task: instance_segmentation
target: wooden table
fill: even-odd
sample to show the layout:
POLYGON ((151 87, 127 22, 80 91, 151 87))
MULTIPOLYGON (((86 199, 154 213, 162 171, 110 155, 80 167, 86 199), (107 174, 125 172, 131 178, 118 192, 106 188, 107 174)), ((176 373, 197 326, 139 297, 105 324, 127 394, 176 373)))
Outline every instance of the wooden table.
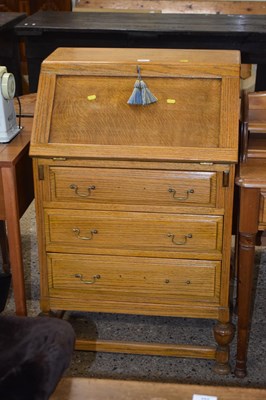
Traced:
POLYGON ((217 400, 265 400, 266 396, 266 389, 257 389, 234 387, 215 387, 199 385, 194 385, 148 382, 127 381, 100 379, 74 378, 64 378, 60 381, 55 393, 51 396, 51 400, 192 400, 193 394, 197 394, 213 396, 217 396, 217 400))
POLYGON ((251 316, 253 277, 255 248, 257 232, 266 230, 266 158, 263 159, 249 158, 246 163, 240 164, 236 183, 239 187, 239 202, 238 206, 239 220, 237 245, 238 273, 238 327, 237 350, 237 357, 235 373, 239 377, 244 377, 246 374, 246 367, 249 331, 251 316))
MULTIPOLYGON (((23 118, 21 122, 23 129, 9 144, 0 144, 0 221, 5 221, 8 233, 8 243, 14 295, 17 315, 27 315, 24 282, 24 272, 22 254, 20 227, 20 219, 34 198, 32 170, 32 164, 31 159, 28 154, 31 135, 32 118, 23 118)), ((22 101, 22 113, 23 111, 23 99, 22 101)))
POLYGON ((30 16, 25 20, 16 25, 15 31, 26 39, 26 51, 28 63, 30 91, 36 91, 38 82, 41 62, 53 51, 58 47, 107 47, 164 48, 213 49, 235 49, 241 51, 241 63, 258 64, 256 90, 266 90, 266 15, 248 15, 188 14, 138 13, 72 12, 40 11, 30 16))
POLYGON ((14 31, 14 26, 26 17, 26 13, 5 12, 1 12, 0 15, 0 66, 6 66, 8 71, 13 73, 15 77, 16 81, 17 95, 22 95, 22 82, 20 68, 19 42, 19 39, 14 31))

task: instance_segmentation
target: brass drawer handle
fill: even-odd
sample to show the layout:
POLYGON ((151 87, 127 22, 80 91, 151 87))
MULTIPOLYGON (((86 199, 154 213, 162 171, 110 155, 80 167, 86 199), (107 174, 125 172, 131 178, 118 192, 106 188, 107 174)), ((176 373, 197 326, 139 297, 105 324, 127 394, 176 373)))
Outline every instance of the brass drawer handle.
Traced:
POLYGON ((184 240, 180 241, 175 241, 175 235, 171 233, 170 232, 167 236, 171 238, 172 239, 172 243, 176 245, 183 245, 187 243, 187 239, 190 238, 192 238, 192 234, 190 234, 184 235, 184 240))
POLYGON ((85 284, 94 284, 97 280, 101 278, 102 277, 98 274, 93 276, 91 281, 87 280, 84 279, 82 274, 76 273, 78 274, 72 275, 70 276, 73 276, 78 279, 80 279, 81 282, 85 284))
POLYGON ((94 229, 90 231, 90 235, 89 237, 85 236, 80 236, 80 229, 78 228, 74 228, 71 230, 75 233, 77 238, 83 240, 91 240, 93 239, 93 235, 98 233, 99 232, 95 229, 94 229))
POLYGON ((172 188, 170 188, 169 187, 168 192, 173 194, 173 198, 178 201, 184 201, 188 199, 190 194, 194 193, 194 189, 190 189, 185 191, 186 195, 182 197, 182 196, 180 197, 176 196, 176 190, 172 188))
POLYGON ((74 190, 76 195, 80 197, 89 197, 91 195, 91 191, 96 189, 96 187, 94 185, 90 186, 87 188, 87 192, 83 192, 83 194, 79 189, 78 185, 74 184, 72 184, 68 187, 73 190, 74 190))

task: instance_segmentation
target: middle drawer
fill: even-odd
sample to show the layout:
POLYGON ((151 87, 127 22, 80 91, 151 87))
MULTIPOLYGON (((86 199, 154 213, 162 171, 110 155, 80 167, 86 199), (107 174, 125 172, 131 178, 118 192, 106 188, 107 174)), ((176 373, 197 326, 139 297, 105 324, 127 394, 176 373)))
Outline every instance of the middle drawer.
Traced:
POLYGON ((220 259, 222 250, 223 217, 214 215, 192 215, 122 212, 45 209, 45 216, 46 242, 47 251, 55 252, 103 254, 117 254, 152 255, 157 252, 160 257, 166 256, 181 257, 183 252, 185 258, 189 252, 189 257, 206 258, 220 259))

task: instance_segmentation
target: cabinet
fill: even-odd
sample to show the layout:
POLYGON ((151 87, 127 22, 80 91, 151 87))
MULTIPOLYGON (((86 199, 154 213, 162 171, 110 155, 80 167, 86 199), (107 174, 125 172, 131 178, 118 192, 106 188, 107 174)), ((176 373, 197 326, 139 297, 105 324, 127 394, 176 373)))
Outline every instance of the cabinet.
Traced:
POLYGON ((40 76, 30 153, 34 160, 34 167, 41 283, 41 307, 44 314, 54 310, 70 310, 216 319, 214 333, 217 345, 202 346, 138 343, 112 342, 77 340, 76 347, 80 349, 209 358, 216 360, 215 369, 222 374, 228 372, 229 344, 233 336, 229 310, 229 288, 232 208, 235 164, 238 158, 239 56, 238 51, 203 51, 183 50, 59 48, 43 62, 40 76), (145 106, 128 104, 137 76, 137 70, 158 101, 145 106))

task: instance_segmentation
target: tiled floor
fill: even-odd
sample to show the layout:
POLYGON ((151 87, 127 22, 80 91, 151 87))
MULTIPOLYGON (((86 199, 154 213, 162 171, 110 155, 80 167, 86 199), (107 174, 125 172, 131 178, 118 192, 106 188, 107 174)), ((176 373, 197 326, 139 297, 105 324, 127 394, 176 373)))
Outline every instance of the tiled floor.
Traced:
MULTIPOLYGON (((223 385, 266 387, 266 251, 266 247, 259 247, 256 253, 256 263, 257 269, 255 302, 249 350, 248 367, 248 376, 243 379, 236 379, 233 374, 226 376, 215 375, 212 371, 213 361, 170 357, 164 357, 107 353, 97 353, 76 351, 73 356, 73 361, 67 372, 68 376, 82 376, 121 379, 129 379, 223 385)), ((108 314, 88 314, 73 312, 65 316, 74 326, 78 336, 109 338, 117 340, 129 339, 141 341, 186 343, 188 342, 198 344, 204 343, 213 344, 212 327, 215 321, 180 318, 151 317, 108 314)), ((22 238, 23 242, 28 311, 30 315, 37 315, 39 311, 39 278, 34 203, 21 219, 22 238)), ((13 313, 15 308, 11 292, 5 313, 13 313)), ((234 366, 236 343, 234 338, 231 348, 231 365, 234 366)))

